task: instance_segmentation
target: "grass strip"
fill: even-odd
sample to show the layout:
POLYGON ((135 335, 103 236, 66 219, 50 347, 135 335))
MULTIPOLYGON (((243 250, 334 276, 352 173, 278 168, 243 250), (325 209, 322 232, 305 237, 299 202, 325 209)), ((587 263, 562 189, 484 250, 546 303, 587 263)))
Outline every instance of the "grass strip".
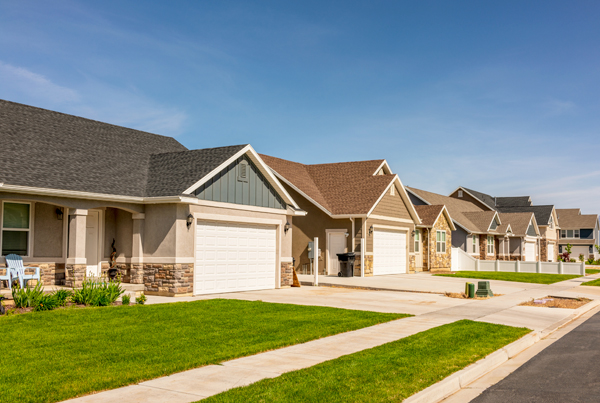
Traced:
POLYGON ((586 269, 586 274, 595 274, 600 273, 600 269, 586 269))
POLYGON ((248 386, 230 390, 201 401, 206 403, 239 402, 387 402, 398 402, 420 391, 521 337, 531 331, 527 329, 464 320, 434 328, 394 342, 322 363, 312 367, 284 374, 276 378, 263 380, 248 386))
POLYGON ((597 279, 586 282, 580 284, 580 285, 585 286, 600 286, 600 279, 597 279))
POLYGON ((74 309, 66 309, 0 317, 3 340, 3 353, 0 357, 0 402, 55 402, 96 391, 111 389, 189 369, 283 347, 408 316, 401 314, 392 314, 322 307, 219 299, 163 304, 74 309))
POLYGON ((516 282, 520 282, 542 284, 551 284, 579 277, 582 277, 578 275, 550 274, 536 273, 524 273, 502 272, 491 272, 469 271, 461 271, 454 273, 446 273, 434 274, 434 276, 450 277, 476 279, 489 280, 496 280, 516 282))

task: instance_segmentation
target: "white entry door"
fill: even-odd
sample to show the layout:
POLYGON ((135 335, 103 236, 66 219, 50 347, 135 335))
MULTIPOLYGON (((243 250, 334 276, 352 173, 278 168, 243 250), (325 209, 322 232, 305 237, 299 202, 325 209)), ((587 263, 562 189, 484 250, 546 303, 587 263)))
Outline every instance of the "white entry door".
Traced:
POLYGON ((275 288, 277 267, 276 227, 234 223, 202 222, 198 221, 196 229, 196 264, 194 268, 194 291, 195 295, 204 294, 269 289, 275 288))
POLYGON ((88 210, 88 214, 86 218, 86 256, 87 266, 86 271, 88 276, 100 276, 99 232, 100 212, 96 210, 88 210))
POLYGON ((406 233, 390 230, 376 229, 373 233, 373 275, 398 274, 406 273, 407 252, 406 243, 406 233))
POLYGON ((525 260, 528 261, 536 261, 536 252, 535 254, 536 245, 535 243, 527 242, 525 244, 525 260))
POLYGON ((549 244, 547 248, 548 260, 548 261, 553 262, 555 261, 555 257, 554 244, 549 244))
POLYGON ((328 241, 327 245, 328 255, 328 275, 337 275, 339 271, 339 262, 337 254, 341 253, 345 253, 347 249, 347 239, 345 233, 339 232, 333 232, 328 234, 328 241))

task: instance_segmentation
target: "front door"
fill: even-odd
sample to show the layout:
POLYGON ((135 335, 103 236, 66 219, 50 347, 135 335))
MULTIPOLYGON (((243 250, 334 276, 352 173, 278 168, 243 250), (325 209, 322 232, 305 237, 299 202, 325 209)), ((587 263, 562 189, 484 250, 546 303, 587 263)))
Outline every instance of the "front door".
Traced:
POLYGON ((337 254, 346 252, 347 245, 345 233, 341 232, 334 232, 329 234, 327 247, 328 249, 329 260, 328 263, 328 275, 337 275, 339 271, 339 262, 337 254))
POLYGON ((88 213, 86 221, 86 253, 87 267, 86 272, 87 276, 100 276, 99 239, 99 232, 100 212, 96 210, 88 210, 88 213))
POLYGON ((421 238, 422 234, 421 230, 417 229, 415 230, 414 239, 415 262, 415 268, 419 270, 423 270, 423 259, 422 246, 422 242, 421 238))

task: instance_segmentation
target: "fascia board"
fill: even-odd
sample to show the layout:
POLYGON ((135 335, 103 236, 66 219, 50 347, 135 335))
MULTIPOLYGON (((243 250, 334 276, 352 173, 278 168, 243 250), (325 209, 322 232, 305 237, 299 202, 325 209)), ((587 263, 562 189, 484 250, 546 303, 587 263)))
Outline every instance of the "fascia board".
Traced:
POLYGON ((453 221, 450 216, 448 211, 447 210, 445 204, 442 209, 436 218, 435 223, 439 219, 442 214, 444 214, 446 218, 450 225, 451 230, 455 232, 456 228, 453 223, 453 221))
POLYGON ((392 174, 391 167, 390 169, 389 165, 385 159, 375 171, 373 174, 374 177, 380 169, 384 167, 385 167, 384 172, 386 172, 388 174, 392 174))

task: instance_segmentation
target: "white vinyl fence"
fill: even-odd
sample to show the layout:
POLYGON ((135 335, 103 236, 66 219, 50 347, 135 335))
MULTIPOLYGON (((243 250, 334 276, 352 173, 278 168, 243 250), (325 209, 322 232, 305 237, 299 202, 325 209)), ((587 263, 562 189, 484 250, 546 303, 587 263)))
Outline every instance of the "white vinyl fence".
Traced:
POLYGON ((547 262, 508 261, 494 260, 479 260, 474 258, 461 249, 457 248, 452 248, 452 271, 488 271, 511 272, 534 273, 559 274, 585 275, 585 263, 547 262))

